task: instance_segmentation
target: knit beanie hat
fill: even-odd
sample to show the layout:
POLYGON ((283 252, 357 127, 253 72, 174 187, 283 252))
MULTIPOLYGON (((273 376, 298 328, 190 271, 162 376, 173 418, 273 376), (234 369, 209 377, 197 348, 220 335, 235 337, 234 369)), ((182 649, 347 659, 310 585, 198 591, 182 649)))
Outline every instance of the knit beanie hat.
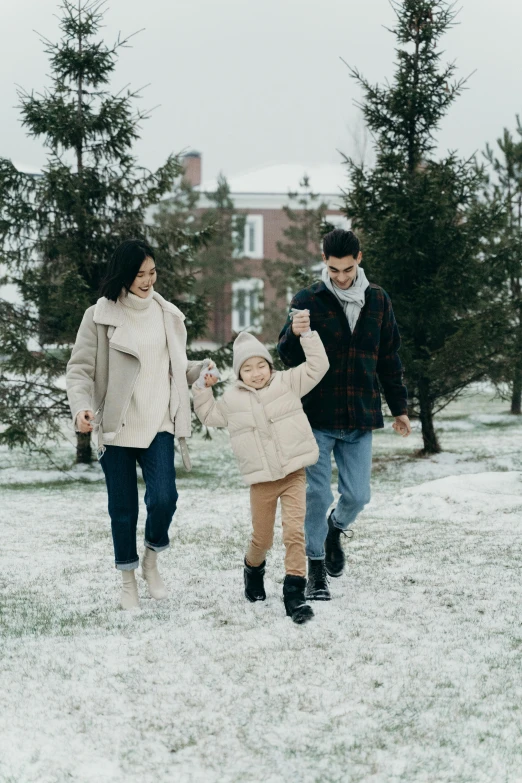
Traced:
POLYGON ((267 348, 253 335, 246 331, 244 331, 239 334, 234 342, 233 349, 233 368, 235 373, 238 378, 240 377, 240 369, 244 362, 253 357, 259 356, 267 360, 272 367, 273 365, 273 360, 267 348))

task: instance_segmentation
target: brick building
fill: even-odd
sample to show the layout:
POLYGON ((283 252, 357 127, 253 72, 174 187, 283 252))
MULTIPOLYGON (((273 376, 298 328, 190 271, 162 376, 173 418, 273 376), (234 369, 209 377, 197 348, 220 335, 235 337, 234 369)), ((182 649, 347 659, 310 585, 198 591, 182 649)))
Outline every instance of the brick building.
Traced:
MULTIPOLYGON (((277 296, 265 273, 263 263, 265 259, 275 260, 279 258, 277 243, 284 239, 283 232, 288 223, 283 207, 289 203, 288 192, 300 192, 299 184, 305 174, 309 177, 310 187, 320 197, 317 203, 324 202, 328 205, 327 217, 330 223, 347 228, 348 223, 340 211, 341 191, 345 174, 342 165, 303 166, 296 164, 270 165, 228 178, 231 194, 236 210, 246 216, 242 265, 245 277, 233 283, 225 295, 228 299, 224 321, 218 321, 220 314, 215 314, 204 345, 211 347, 230 339, 233 333, 249 327, 263 336, 272 336, 279 328, 279 324, 269 325, 263 315, 263 310, 268 313, 277 296)), ((217 182, 202 180, 202 161, 200 153, 192 152, 184 156, 186 178, 201 192, 198 208, 203 210, 212 206, 205 194, 216 190, 217 182)), ((318 246, 318 265, 321 259, 318 246)), ((293 203, 292 208, 299 209, 298 205, 293 203)))

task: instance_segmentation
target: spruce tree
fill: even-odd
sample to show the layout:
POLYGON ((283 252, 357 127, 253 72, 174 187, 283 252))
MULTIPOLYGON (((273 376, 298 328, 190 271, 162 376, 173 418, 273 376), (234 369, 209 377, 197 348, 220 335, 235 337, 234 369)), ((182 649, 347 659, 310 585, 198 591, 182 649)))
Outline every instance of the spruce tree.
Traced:
MULTIPOLYGON (((504 220, 498 235, 498 254, 501 262, 492 271, 491 287, 500 300, 505 318, 505 327, 491 374, 502 390, 507 386, 510 402, 511 413, 519 416, 522 412, 522 140, 514 138, 509 129, 504 129, 502 137, 497 140, 498 154, 487 144, 485 156, 490 166, 486 199, 490 205, 502 204, 504 220)), ((517 135, 522 137, 522 126, 517 116, 517 135)))
POLYGON ((165 234, 176 233, 182 225, 203 239, 194 255, 194 266, 196 277, 194 284, 194 291, 201 301, 205 302, 206 312, 203 319, 207 325, 209 315, 215 319, 213 332, 219 343, 224 344, 230 336, 225 333, 225 320, 231 309, 231 283, 245 275, 243 260, 245 217, 236 210, 227 179, 223 174, 218 174, 216 189, 203 194, 211 204, 202 208, 200 203, 202 194, 186 180, 182 181, 177 193, 164 200, 154 215, 154 222, 165 234))
POLYGON ((279 329, 278 325, 286 318, 289 291, 293 297, 295 292, 310 285, 320 277, 316 267, 321 263, 321 236, 324 231, 333 229, 326 221, 326 214, 328 207, 313 190, 308 176, 304 175, 299 184, 301 190, 288 193, 288 203, 282 208, 288 221, 283 231, 283 239, 277 241, 278 259, 265 259, 263 266, 269 280, 275 291, 275 300, 266 311, 268 329, 263 330, 269 338, 276 337, 279 329), (274 325, 274 334, 270 328, 270 324, 274 325))
POLYGON ((383 85, 372 85, 355 67, 349 70, 362 89, 361 108, 373 140, 376 163, 370 168, 348 159, 351 181, 344 210, 363 240, 364 264, 371 280, 383 286, 391 296, 402 337, 402 356, 413 409, 420 417, 425 455, 441 451, 434 424, 434 415, 471 383, 485 376, 494 353, 493 338, 498 329, 499 312, 487 293, 488 270, 498 252, 492 240, 498 217, 495 210, 478 200, 484 177, 474 160, 461 160, 453 152, 439 158, 436 153, 436 133, 445 114, 462 91, 465 81, 455 79, 455 64, 442 65, 440 40, 455 22, 454 7, 443 0, 391 0, 397 20, 392 31, 397 41, 395 70, 391 80, 383 85))
POLYGON ((211 231, 211 237, 204 250, 197 254, 196 263, 198 269, 197 290, 200 296, 209 301, 213 312, 215 326, 214 333, 220 345, 226 343, 230 336, 225 331, 226 316, 231 312, 231 283, 245 275, 244 271, 243 256, 245 224, 245 216, 237 212, 231 194, 229 185, 225 176, 221 173, 218 177, 216 190, 205 194, 211 206, 199 212, 196 224, 201 231, 211 231))
MULTIPOLYGON (((86 308, 95 302, 108 259, 117 245, 126 237, 146 238, 157 246, 161 290, 174 301, 187 294, 190 298, 188 326, 192 337, 202 331, 204 307, 195 294, 191 262, 193 250, 206 238, 202 234, 192 234, 187 226, 165 238, 159 225, 146 226, 148 210, 178 183, 183 168, 173 155, 154 173, 140 167, 132 151, 146 113, 135 108, 138 94, 127 89, 114 94, 108 89, 120 51, 129 41, 121 38, 109 46, 100 37, 104 3, 91 0, 62 0, 60 24, 62 36, 58 44, 42 39, 50 61, 51 86, 42 93, 19 91, 22 124, 30 136, 41 139, 49 152, 41 176, 32 178, 17 171, 9 160, 0 159, 0 259, 8 271, 5 280, 17 284, 20 297, 19 303, 0 302, 0 340, 3 358, 0 382, 0 418, 5 426, 0 435, 0 442, 40 449, 58 435, 60 422, 68 413, 62 378, 79 323, 86 308)), ((90 436, 77 435, 77 461, 91 461, 90 436)))

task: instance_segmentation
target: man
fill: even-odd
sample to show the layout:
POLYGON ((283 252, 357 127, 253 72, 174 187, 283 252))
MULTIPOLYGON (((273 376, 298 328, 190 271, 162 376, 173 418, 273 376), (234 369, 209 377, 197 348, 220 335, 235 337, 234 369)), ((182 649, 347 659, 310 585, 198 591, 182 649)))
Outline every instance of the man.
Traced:
POLYGON ((319 333, 329 357, 330 368, 322 380, 302 401, 320 450, 319 462, 307 469, 307 504, 305 531, 309 575, 306 594, 309 599, 331 600, 327 576, 338 577, 344 571, 345 558, 340 539, 370 499, 370 480, 372 456, 372 430, 383 427, 379 381, 383 389, 386 401, 395 419, 393 428, 404 437, 410 434, 411 428, 407 413, 407 394, 399 355, 400 338, 389 296, 382 288, 368 281, 360 264, 362 257, 359 241, 354 232, 337 229, 325 235, 323 242, 323 260, 322 281, 298 292, 291 301, 291 308, 302 312, 290 315, 279 337, 278 352, 284 363, 292 367, 305 361, 298 335, 308 323, 319 333), (340 499, 336 507, 326 516, 333 499, 331 488, 331 451, 338 467, 340 499))

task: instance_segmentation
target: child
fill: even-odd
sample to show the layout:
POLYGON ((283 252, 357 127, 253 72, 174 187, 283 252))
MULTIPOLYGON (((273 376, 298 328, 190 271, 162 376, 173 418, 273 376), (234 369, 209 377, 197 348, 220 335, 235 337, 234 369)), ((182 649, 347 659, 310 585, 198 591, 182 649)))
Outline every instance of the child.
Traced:
POLYGON ((300 340, 307 361, 285 372, 275 372, 271 355, 263 344, 248 332, 241 332, 234 342, 233 366, 237 379, 235 385, 224 393, 220 400, 215 400, 211 388, 219 379, 204 369, 193 388, 195 412, 205 426, 228 428, 232 446, 245 481, 250 487, 253 534, 244 563, 245 596, 250 602, 265 600, 264 578, 266 553, 272 546, 277 501, 281 498, 283 537, 286 550, 283 595, 287 615, 296 623, 303 623, 313 617, 313 610, 305 603, 306 567, 304 528, 306 487, 305 467, 315 463, 320 453, 300 399, 312 390, 327 372, 330 364, 318 333, 309 329, 308 313, 300 313, 295 322, 299 324, 300 340))

